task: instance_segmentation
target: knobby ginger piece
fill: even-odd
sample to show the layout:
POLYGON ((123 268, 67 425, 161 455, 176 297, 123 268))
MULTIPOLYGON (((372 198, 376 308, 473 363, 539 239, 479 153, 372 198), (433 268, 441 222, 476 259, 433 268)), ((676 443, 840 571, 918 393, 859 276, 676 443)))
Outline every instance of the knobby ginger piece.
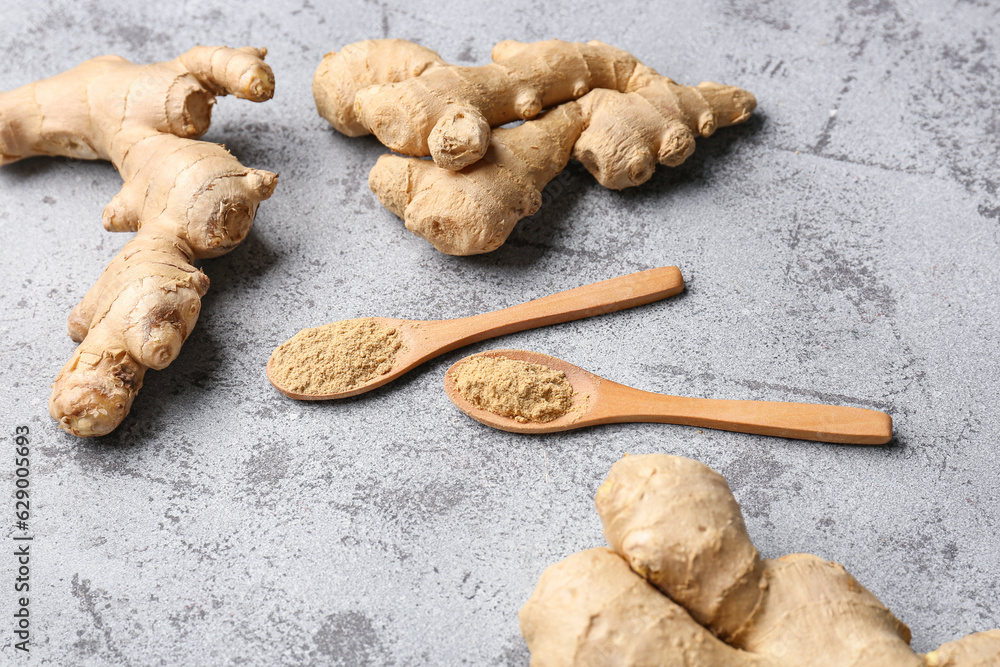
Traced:
POLYGON ((314 76, 313 89, 319 113, 349 137, 371 132, 390 149, 408 156, 432 156, 438 167, 456 171, 484 157, 489 146, 490 129, 516 120, 532 120, 544 109, 577 99, 597 88, 620 93, 640 92, 642 97, 674 97, 679 92, 680 101, 670 100, 675 112, 664 119, 669 122, 679 109, 686 117, 677 120, 705 137, 717 128, 745 120, 755 105, 752 95, 738 89, 709 84, 715 88, 689 92, 664 90, 666 79, 627 52, 601 42, 566 42, 558 39, 529 43, 506 40, 493 47, 491 64, 475 67, 449 65, 434 52, 406 40, 387 39, 358 42, 326 55, 314 76), (738 106, 738 112, 715 115, 713 107, 738 106), (730 96, 733 100, 710 99, 730 96))
POLYGON ((548 568, 519 614, 522 633, 530 648, 532 666, 590 665, 716 667, 853 667, 864 665, 892 667, 982 667, 1000 664, 1000 629, 969 635, 921 657, 910 648, 910 630, 840 565, 809 554, 794 554, 775 559, 761 559, 747 534, 742 514, 724 478, 703 464, 673 455, 628 456, 616 463, 597 493, 596 504, 610 549, 584 550, 548 568))
POLYGON ((607 188, 618 189, 640 185, 650 179, 657 165, 678 166, 694 152, 696 137, 712 135, 716 129, 746 121, 757 104, 753 94, 739 88, 710 82, 685 87, 649 68, 624 51, 599 42, 577 43, 554 40, 532 43, 505 41, 493 48, 493 64, 477 67, 449 66, 434 52, 404 40, 367 40, 326 55, 312 82, 318 109, 338 130, 353 137, 370 131, 400 155, 384 155, 373 168, 368 183, 383 205, 405 221, 406 227, 446 254, 465 255, 490 252, 504 243, 517 221, 538 211, 544 187, 565 168, 570 157, 577 159, 607 188), (490 129, 520 118, 528 121, 514 128, 490 129), (408 156, 433 156, 431 162, 408 156))
POLYGON ((161 369, 173 361, 197 321, 209 278, 192 262, 228 253, 247 236, 259 203, 272 195, 278 175, 245 167, 220 145, 195 140, 207 131, 215 97, 228 94, 260 103, 273 96, 273 73, 263 61, 266 49, 198 46, 171 61, 139 66, 114 55, 95 58, 61 74, 0 94, 0 165, 39 154, 111 161, 119 171, 125 184, 104 210, 103 219, 107 231, 137 231, 69 315, 69 334, 79 345, 53 383, 49 412, 62 428, 80 437, 103 435, 115 429, 127 415, 148 368, 161 369))
POLYGON ((582 116, 576 104, 556 107, 538 119, 511 129, 502 128, 493 132, 489 150, 484 158, 460 171, 451 171, 440 168, 430 161, 393 155, 381 156, 369 174, 369 185, 385 207, 404 220, 407 229, 428 241, 441 252, 454 255, 480 254, 494 250, 504 243, 518 220, 536 213, 542 202, 542 191, 547 183, 565 168, 582 127, 582 116))
POLYGON ((431 161, 395 155, 381 156, 369 175, 369 186, 386 208, 405 221, 405 227, 447 254, 466 255, 490 252, 504 243, 518 221, 537 212, 541 205, 543 187, 564 170, 572 154, 606 187, 618 189, 642 184, 651 178, 657 163, 677 166, 693 153, 695 131, 711 133, 715 127, 744 121, 756 104, 751 95, 740 89, 705 83, 696 88, 679 85, 663 77, 654 76, 636 92, 626 94, 604 89, 594 90, 577 101, 565 103, 518 127, 494 129, 484 158, 458 171, 444 170, 431 161))
POLYGON ((456 171, 482 158, 489 146, 490 128, 516 120, 534 118, 544 109, 579 97, 595 87, 625 88, 640 63, 627 52, 595 41, 584 44, 554 40, 526 44, 510 40, 498 43, 492 51, 492 64, 478 67, 450 66, 434 52, 407 41, 386 39, 358 42, 326 55, 314 78, 313 88, 319 113, 348 137, 371 132, 390 149, 409 156, 432 156, 439 167, 456 171))

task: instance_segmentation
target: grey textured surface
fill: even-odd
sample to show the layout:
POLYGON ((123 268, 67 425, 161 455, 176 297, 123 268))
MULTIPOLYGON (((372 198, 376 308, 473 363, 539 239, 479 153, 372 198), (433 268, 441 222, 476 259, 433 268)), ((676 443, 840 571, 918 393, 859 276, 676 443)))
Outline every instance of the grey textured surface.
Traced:
MULTIPOLYGON (((121 183, 109 164, 37 158, 0 169, 1 401, 4 434, 29 424, 33 439, 32 655, 36 664, 333 664, 337 665, 526 664, 515 615, 547 564, 603 541, 591 497, 611 464, 625 452, 667 452, 695 457, 725 473, 744 509, 752 537, 766 557, 804 550, 841 562, 912 627, 917 650, 1000 624, 997 402, 1000 395, 1000 220, 998 8, 996 2, 857 0, 825 4, 776 0, 722 0, 671 7, 638 3, 496 2, 479 9, 447 0, 342 5, 276 1, 241 9, 208 0, 196 3, 4 3, 0 91, 51 75, 105 52, 148 63, 173 57, 196 43, 267 46, 279 92, 265 105, 224 98, 207 138, 227 144, 245 164, 281 172, 277 193, 262 205, 251 236, 234 253, 203 265, 213 282, 197 329, 171 368, 150 374, 125 424, 109 437, 85 442, 59 432, 47 414, 48 386, 74 347, 65 334, 65 316, 128 237, 101 229, 101 212, 121 183), (339 137, 315 113, 309 87, 322 54, 356 40, 385 36, 416 39, 456 63, 484 63, 499 39, 600 39, 624 48, 678 81, 719 80, 753 90, 761 105, 752 122, 702 141, 687 165, 659 171, 647 186, 619 193, 603 190, 577 165, 548 189, 543 210, 517 227, 507 245, 486 257, 441 256, 380 206, 367 188, 367 171, 384 149, 374 140, 339 137), (441 389, 444 369, 467 353, 494 347, 521 347, 557 355, 613 380, 656 391, 700 396, 843 403, 886 410, 896 418, 896 439, 889 447, 844 447, 659 425, 623 425, 534 439, 491 431, 456 412, 441 389), (363 315, 429 318, 466 316, 627 272, 668 264, 680 265, 689 285, 685 295, 644 308, 512 336, 449 354, 373 394, 336 403, 298 404, 273 392, 262 371, 271 349, 304 326, 363 315)), ((0 566, 0 614, 10 620, 14 559, 0 566)), ((0 663, 15 664, 9 621, 0 622, 0 663)), ((8 437, 0 469, 5 498, 14 488, 8 437)), ((13 502, 0 512, 9 551, 13 502)))

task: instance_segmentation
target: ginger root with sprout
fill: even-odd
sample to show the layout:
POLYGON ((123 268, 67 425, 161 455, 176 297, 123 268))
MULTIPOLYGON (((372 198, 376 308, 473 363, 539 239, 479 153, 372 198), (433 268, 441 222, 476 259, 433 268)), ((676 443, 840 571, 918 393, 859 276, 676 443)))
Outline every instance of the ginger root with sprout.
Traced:
POLYGON ((701 463, 674 455, 629 456, 616 463, 597 493, 596 503, 610 548, 582 551, 548 568, 519 614, 521 631, 529 647, 533 667, 581 665, 724 667, 968 667, 1000 664, 1000 629, 972 634, 920 656, 911 650, 909 629, 840 565, 809 554, 795 554, 772 560, 761 558, 748 536, 740 509, 723 477, 701 463))
POLYGON ((532 43, 505 41, 493 47, 493 64, 477 67, 448 66, 435 52, 404 40, 367 40, 326 55, 314 76, 313 88, 318 110, 335 128, 351 137, 372 132, 387 146, 410 157, 433 156, 433 162, 396 156, 381 157, 369 176, 369 185, 385 206, 404 220, 406 226, 445 253, 465 255, 488 252, 502 245, 517 221, 538 211, 543 187, 565 167, 570 156, 580 160, 605 188, 620 189, 646 183, 657 165, 677 166, 693 153, 696 136, 709 137, 716 129, 746 121, 757 104, 752 94, 739 88, 707 82, 694 87, 678 85, 620 49, 596 41, 577 43, 554 40, 532 43), (517 119, 532 119, 512 129, 490 129, 517 119), (540 112, 559 104, 539 119, 540 112))
POLYGON ((208 130, 214 97, 229 94, 260 103, 273 97, 273 73, 263 61, 265 49, 197 46, 171 61, 139 66, 116 56, 97 57, 56 76, 0 94, 0 165, 39 154, 111 161, 123 177, 124 185, 104 210, 103 221, 108 231, 137 231, 69 316, 69 336, 80 344, 53 384, 49 413, 68 431, 82 437, 102 435, 115 429, 127 415, 147 368, 162 369, 173 361, 196 322, 209 280, 192 262, 228 253, 247 236, 259 203, 272 195, 278 175, 245 167, 220 145, 195 140, 208 130))

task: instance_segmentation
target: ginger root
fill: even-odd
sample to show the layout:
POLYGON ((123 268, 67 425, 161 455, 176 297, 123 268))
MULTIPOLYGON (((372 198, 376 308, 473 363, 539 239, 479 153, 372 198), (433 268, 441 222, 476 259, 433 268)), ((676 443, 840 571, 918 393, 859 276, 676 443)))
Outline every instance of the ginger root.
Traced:
POLYGON ((504 243, 518 221, 537 212, 542 202, 542 189, 565 168, 572 154, 607 188, 618 189, 642 184, 652 176, 657 163, 676 167, 694 152, 694 131, 709 131, 745 120, 754 106, 753 97, 741 89, 703 82, 697 87, 682 86, 660 76, 636 92, 626 94, 604 89, 593 90, 577 101, 568 102, 514 128, 494 130, 485 157, 460 171, 445 170, 426 160, 392 155, 381 156, 370 173, 369 186, 386 208, 405 221, 406 228, 425 239, 441 252, 458 256, 490 252, 504 243))
POLYGON ((596 503, 610 547, 579 552, 547 569, 519 615, 522 633, 532 653, 532 666, 594 665, 716 667, 871 666, 954 667, 1000 664, 1000 630, 972 634, 922 656, 910 650, 910 630, 840 565, 812 555, 795 554, 776 559, 762 559, 748 537, 742 514, 724 478, 703 464, 681 457, 662 455, 629 456, 616 463, 597 493, 596 503))
POLYGON ((370 86, 397 82, 421 75, 427 68, 447 65, 436 52, 409 41, 400 39, 380 39, 363 41, 347 45, 338 52, 331 52, 325 55, 314 76, 312 88, 318 112, 338 131, 350 137, 362 136, 371 133, 355 113, 355 98, 359 91, 370 86))
POLYGON ((369 185, 387 208, 403 219, 408 228, 447 254, 468 255, 492 251, 504 242, 517 221, 538 211, 544 186, 567 166, 570 155, 581 162, 606 188, 619 189, 639 185, 651 178, 656 165, 678 166, 692 154, 696 136, 708 137, 718 128, 746 121, 757 104, 754 96, 743 89, 707 82, 694 87, 680 85, 646 66, 626 52, 600 42, 574 43, 555 40, 532 43, 505 41, 493 47, 493 64, 477 67, 449 66, 434 52, 404 40, 368 40, 326 55, 314 78, 313 89, 319 111, 338 130, 353 137, 372 131, 387 147, 411 157, 433 156, 433 162, 391 155, 382 157, 370 173, 369 185), (512 129, 490 129, 518 119, 532 119, 512 129))
POLYGON ((245 167, 222 146, 195 140, 208 130, 214 97, 229 94, 260 103, 273 96, 273 73, 263 61, 265 49, 197 46, 171 61, 139 66, 116 56, 97 57, 61 74, 0 94, 0 165, 39 154, 112 161, 125 184, 104 210, 103 221, 109 231, 137 231, 69 316, 69 336, 80 344, 53 384, 49 413, 65 430, 82 437, 102 435, 114 430, 127 415, 147 368, 162 369, 174 360, 197 320, 209 280, 192 262, 228 253, 247 236, 259 203, 272 195, 278 175, 245 167))
POLYGON ((322 116, 345 117, 350 103, 356 123, 392 150, 411 156, 431 156, 439 167, 458 170, 484 157, 489 145, 490 128, 516 120, 535 118, 543 109, 578 98, 594 88, 628 89, 630 77, 642 65, 628 53, 599 42, 576 43, 552 40, 530 44, 507 40, 494 46, 491 64, 479 67, 448 66, 434 51, 420 52, 427 59, 408 69, 408 76, 379 76, 386 63, 410 60, 422 48, 403 40, 370 40, 347 46, 341 52, 327 54, 314 79, 318 107, 322 116), (354 100, 341 96, 340 110, 331 113, 323 97, 325 89, 350 85, 344 79, 358 81, 354 100), (356 63, 360 52, 364 52, 365 68, 340 63, 356 63), (339 68, 342 76, 330 76, 333 68, 339 68))
POLYGON ((489 150, 483 159, 458 172, 441 169, 430 161, 387 154, 379 158, 369 175, 369 186, 388 210, 404 220, 407 229, 428 241, 441 252, 454 255, 472 255, 491 251, 503 244, 519 220, 536 212, 542 204, 542 190, 568 163, 573 146, 582 128, 582 116, 577 104, 568 104, 553 109, 540 118, 511 129, 499 129, 493 132, 489 150))
MULTIPOLYGON (((490 129, 516 120, 533 119, 544 109, 582 97, 591 90, 602 89, 623 93, 643 91, 643 97, 661 98, 666 92, 645 90, 670 81, 622 50, 595 40, 585 43, 556 40, 528 43, 511 40, 500 42, 492 49, 492 64, 478 67, 449 66, 436 53, 404 40, 367 40, 326 55, 314 77, 313 88, 320 114, 348 136, 371 132, 390 149, 409 156, 432 156, 438 167, 456 171, 484 157, 489 146, 490 129)), ((703 100, 694 95, 684 95, 683 106, 693 127, 701 136, 710 136, 716 127, 742 121, 729 118, 718 124, 703 100)), ((674 108, 667 120, 678 117, 676 102, 669 102, 674 108)), ((629 99, 622 107, 643 101, 629 99)), ((748 101, 753 97, 740 91, 748 101)))

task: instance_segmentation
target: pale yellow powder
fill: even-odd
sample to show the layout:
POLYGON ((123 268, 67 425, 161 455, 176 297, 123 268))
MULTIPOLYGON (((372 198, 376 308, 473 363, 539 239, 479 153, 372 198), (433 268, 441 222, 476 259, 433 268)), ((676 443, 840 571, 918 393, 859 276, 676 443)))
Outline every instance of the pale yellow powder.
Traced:
POLYGON ((381 325, 369 317, 336 322, 319 327, 303 330, 275 349, 272 355, 270 374, 277 384, 286 390, 303 394, 322 395, 348 391, 391 371, 398 353, 403 347, 400 332, 395 328, 381 325))
POLYGON ((541 365, 502 357, 479 356, 465 361, 456 369, 455 380, 460 394, 477 407, 522 422, 549 422, 567 413, 573 405, 573 390, 564 373, 541 365))

